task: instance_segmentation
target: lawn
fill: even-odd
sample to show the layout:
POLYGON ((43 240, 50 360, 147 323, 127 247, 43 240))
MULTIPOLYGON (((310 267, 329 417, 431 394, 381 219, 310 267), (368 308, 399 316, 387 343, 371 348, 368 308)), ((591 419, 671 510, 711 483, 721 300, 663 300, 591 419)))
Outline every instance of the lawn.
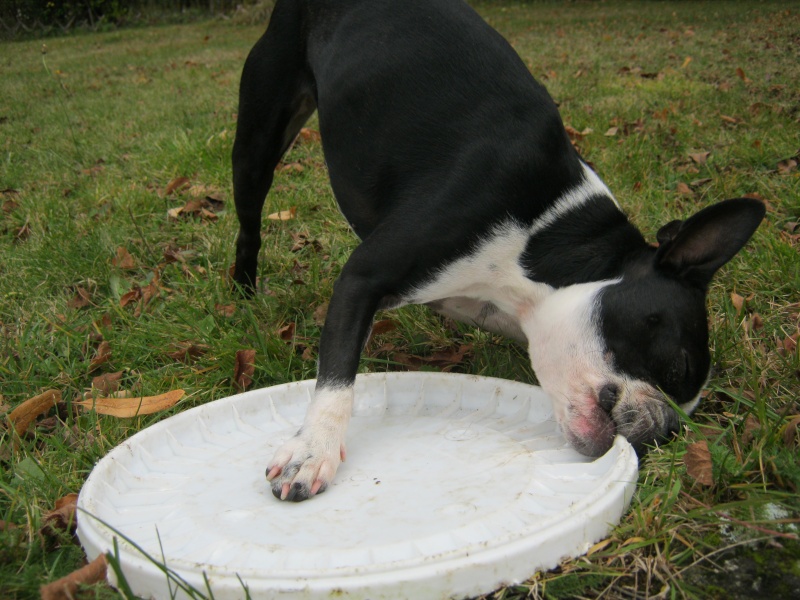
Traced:
MULTIPOLYGON (((0 414, 50 389, 62 399, 26 427, 18 417, 4 418, 0 444, 0 598, 38 598, 40 586, 80 568, 84 557, 68 526, 52 516, 58 500, 78 491, 96 461, 128 436, 179 411, 236 393, 242 384, 254 388, 313 377, 321 319, 337 273, 357 242, 334 206, 314 118, 283 161, 267 204, 257 297, 244 301, 232 293, 229 276, 236 230, 230 179, 230 152, 236 124, 238 76, 246 54, 264 27, 215 21, 0 43, 0 414), (180 388, 187 393, 173 407, 130 419, 100 415, 77 404, 81 399, 122 390, 152 397, 180 388), (254 350, 253 370, 241 370, 254 350)), ((649 454, 640 464, 640 483, 629 512, 607 538, 591 548, 588 555, 486 598, 668 598, 787 597, 800 595, 800 463, 800 355, 797 348, 800 313, 800 3, 787 2, 606 2, 478 3, 476 7, 513 45, 558 103, 573 140, 650 241, 660 225, 724 198, 748 195, 765 200, 768 216, 750 243, 714 280, 708 299, 714 369, 703 404, 676 441, 649 454)), ((495 336, 445 321, 417 306, 379 314, 382 326, 366 350, 361 371, 441 369, 535 382, 524 350, 495 336)), ((84 591, 84 597, 113 598, 117 594, 99 583, 84 591)))

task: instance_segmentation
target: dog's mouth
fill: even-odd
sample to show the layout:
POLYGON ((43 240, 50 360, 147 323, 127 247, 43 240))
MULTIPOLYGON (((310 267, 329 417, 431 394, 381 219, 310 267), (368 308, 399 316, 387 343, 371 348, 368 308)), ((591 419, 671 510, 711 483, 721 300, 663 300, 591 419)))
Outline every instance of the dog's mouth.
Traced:
POLYGON ((680 423, 678 415, 666 401, 661 394, 653 391, 629 390, 612 407, 602 401, 602 391, 585 396, 579 401, 570 405, 562 422, 562 428, 569 443, 581 454, 592 457, 597 457, 606 453, 611 447, 617 434, 624 436, 632 445, 639 456, 647 452, 647 447, 668 442, 679 429, 680 423))
POLYGON ((562 424, 562 428, 569 443, 581 454, 592 457, 597 457, 606 453, 612 445, 617 432, 617 425, 609 414, 600 405, 596 396, 589 396, 579 403, 573 404, 568 408, 568 415, 562 424))

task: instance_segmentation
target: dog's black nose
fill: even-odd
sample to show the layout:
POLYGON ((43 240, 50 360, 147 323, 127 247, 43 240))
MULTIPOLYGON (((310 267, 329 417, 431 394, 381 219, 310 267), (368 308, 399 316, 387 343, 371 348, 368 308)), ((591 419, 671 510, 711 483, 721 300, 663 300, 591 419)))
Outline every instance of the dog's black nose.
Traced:
POLYGON ((610 414, 618 399, 619 389, 617 385, 613 384, 605 384, 600 390, 598 396, 598 400, 601 407, 606 413, 610 414))

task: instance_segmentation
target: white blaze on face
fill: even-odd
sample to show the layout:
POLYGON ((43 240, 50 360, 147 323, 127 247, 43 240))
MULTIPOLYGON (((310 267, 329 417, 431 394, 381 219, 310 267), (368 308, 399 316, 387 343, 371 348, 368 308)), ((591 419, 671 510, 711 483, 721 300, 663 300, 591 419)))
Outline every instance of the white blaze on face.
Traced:
POLYGON ((597 436, 598 422, 603 420, 597 398, 598 391, 606 384, 617 379, 605 356, 605 348, 595 319, 597 295, 601 289, 615 282, 606 281, 575 285, 559 289, 543 300, 535 309, 521 316, 521 326, 529 341, 529 352, 534 370, 540 383, 553 399, 556 418, 566 433, 582 438, 591 438, 597 436))

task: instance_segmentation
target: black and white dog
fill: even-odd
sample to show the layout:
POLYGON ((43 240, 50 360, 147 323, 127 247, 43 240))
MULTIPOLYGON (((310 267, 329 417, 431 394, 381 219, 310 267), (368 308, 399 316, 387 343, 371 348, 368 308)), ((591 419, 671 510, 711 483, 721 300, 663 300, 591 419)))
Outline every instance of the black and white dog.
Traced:
POLYGON ((538 381, 553 399, 556 417, 568 440, 581 452, 592 457, 606 452, 618 432, 638 448, 669 438, 680 423, 666 396, 687 412, 694 409, 710 369, 705 295, 712 275, 744 246, 764 216, 763 204, 749 199, 726 200, 660 228, 657 247, 649 245, 621 211, 611 192, 573 149, 553 100, 506 41, 461 0, 277 0, 267 32, 253 48, 243 69, 233 163, 234 194, 240 228, 236 249, 235 281, 251 292, 255 286, 262 209, 277 163, 315 109, 332 186, 343 214, 362 241, 343 268, 334 289, 320 343, 317 388, 301 429, 277 451, 266 471, 275 497, 300 501, 325 490, 345 455, 345 436, 353 403, 353 386, 361 352, 377 309, 424 303, 440 313, 526 342, 538 381))

